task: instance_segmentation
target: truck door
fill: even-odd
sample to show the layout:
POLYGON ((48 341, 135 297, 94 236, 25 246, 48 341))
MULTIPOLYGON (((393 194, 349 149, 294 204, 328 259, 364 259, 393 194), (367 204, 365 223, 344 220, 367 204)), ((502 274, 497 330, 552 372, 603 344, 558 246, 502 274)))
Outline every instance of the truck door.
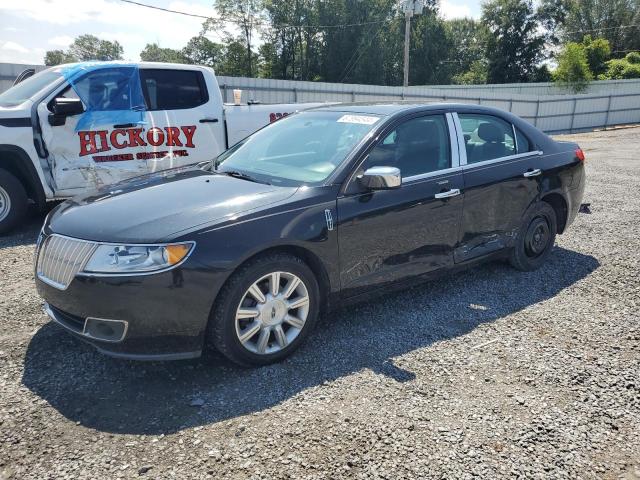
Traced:
POLYGON ((147 168, 152 172, 211 160, 226 149, 224 134, 224 122, 220 95, 214 82, 206 80, 201 69, 141 68, 140 73, 142 88, 147 106, 148 137, 147 168))
POLYGON ((49 154, 48 160, 54 184, 55 196, 67 197, 149 172, 146 160, 147 146, 142 135, 145 121, 144 102, 141 93, 137 66, 115 66, 94 69, 73 78, 73 85, 65 84, 38 106, 38 113, 44 141, 49 154), (80 98, 85 108, 85 113, 59 118, 57 122, 50 118, 54 98, 80 98), (131 122, 131 113, 141 121, 131 122))

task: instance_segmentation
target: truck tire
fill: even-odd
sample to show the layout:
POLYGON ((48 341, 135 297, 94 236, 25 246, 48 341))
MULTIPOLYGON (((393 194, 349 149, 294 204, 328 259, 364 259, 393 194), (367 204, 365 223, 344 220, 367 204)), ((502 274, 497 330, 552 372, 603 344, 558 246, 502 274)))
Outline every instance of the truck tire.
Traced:
POLYGON ((0 169, 0 234, 4 234, 12 229, 23 220, 26 214, 28 205, 28 199, 26 191, 21 182, 13 175, 4 169, 0 169))

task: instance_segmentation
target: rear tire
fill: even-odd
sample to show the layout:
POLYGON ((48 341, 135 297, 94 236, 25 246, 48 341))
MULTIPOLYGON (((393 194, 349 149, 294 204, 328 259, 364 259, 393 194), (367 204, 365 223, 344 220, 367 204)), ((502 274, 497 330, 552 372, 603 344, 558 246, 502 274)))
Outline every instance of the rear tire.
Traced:
POLYGON ((526 211, 520 228, 517 235, 515 245, 510 258, 510 262, 513 267, 522 271, 530 271, 535 270, 544 264, 550 255, 553 248, 557 231, 557 218, 554 210, 547 202, 541 201, 533 205, 526 211))
POLYGON ((310 333, 318 318, 320 301, 319 286, 314 274, 304 261, 292 255, 277 253, 258 257, 243 266, 230 277, 218 296, 209 322, 208 341, 232 362, 244 366, 261 366, 279 361, 292 354, 310 333))
POLYGON ((13 175, 4 169, 0 169, 0 234, 6 233, 12 229, 23 220, 27 213, 28 201, 28 197, 25 189, 21 182, 13 175))

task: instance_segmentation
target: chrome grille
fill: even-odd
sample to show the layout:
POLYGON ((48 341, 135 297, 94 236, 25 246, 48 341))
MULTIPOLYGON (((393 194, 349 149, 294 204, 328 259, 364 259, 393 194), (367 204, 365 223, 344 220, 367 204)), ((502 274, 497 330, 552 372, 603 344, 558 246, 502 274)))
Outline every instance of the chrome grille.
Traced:
POLYGON ((97 247, 97 243, 74 239, 57 235, 50 235, 40 244, 37 263, 37 275, 40 280, 52 286, 61 290, 66 289, 78 272, 82 270, 97 247))

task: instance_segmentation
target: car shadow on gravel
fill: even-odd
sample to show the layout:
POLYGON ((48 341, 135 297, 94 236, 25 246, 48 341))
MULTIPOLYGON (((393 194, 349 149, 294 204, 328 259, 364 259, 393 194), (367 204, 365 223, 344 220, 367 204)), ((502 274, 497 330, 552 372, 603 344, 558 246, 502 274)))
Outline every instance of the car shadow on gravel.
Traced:
POLYGON ((290 399, 301 392, 366 368, 399 382, 411 382, 416 375, 394 364, 394 358, 467 333, 479 326, 548 299, 587 276, 600 266, 596 258, 561 248, 556 248, 547 264, 537 272, 519 273, 503 263, 493 263, 339 311, 322 320, 308 340, 296 354, 282 363, 258 369, 239 369, 212 353, 199 360, 177 362, 135 363, 105 357, 50 323, 45 325, 33 336, 26 353, 22 383, 70 420, 100 431, 131 434, 167 434, 264 410, 290 399))
POLYGON ((44 212, 29 211, 29 215, 23 224, 8 233, 0 235, 0 251, 5 248, 27 245, 35 243, 49 209, 44 212))

